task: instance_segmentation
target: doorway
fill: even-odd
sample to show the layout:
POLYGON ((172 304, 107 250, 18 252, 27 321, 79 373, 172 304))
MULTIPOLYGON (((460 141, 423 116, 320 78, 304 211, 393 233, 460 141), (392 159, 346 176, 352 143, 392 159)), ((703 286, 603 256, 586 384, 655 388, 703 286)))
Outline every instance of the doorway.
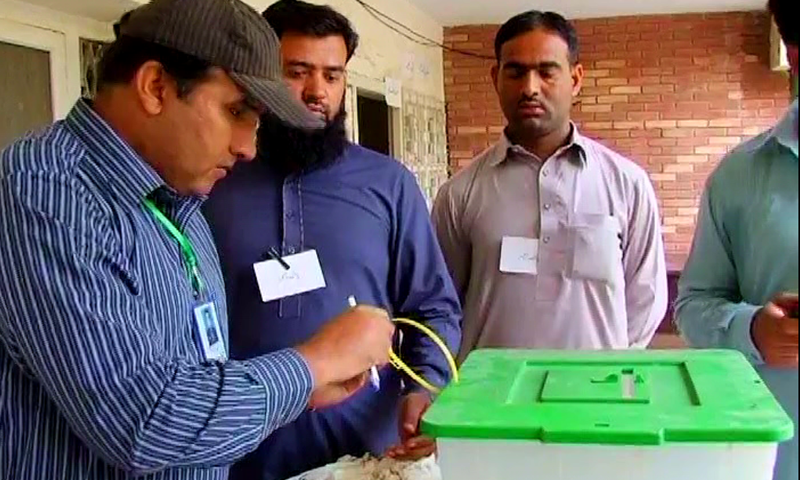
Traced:
POLYGON ((359 144, 368 149, 387 155, 392 155, 391 126, 391 110, 382 98, 378 99, 370 95, 365 95, 359 91, 357 95, 357 102, 358 136, 359 144))

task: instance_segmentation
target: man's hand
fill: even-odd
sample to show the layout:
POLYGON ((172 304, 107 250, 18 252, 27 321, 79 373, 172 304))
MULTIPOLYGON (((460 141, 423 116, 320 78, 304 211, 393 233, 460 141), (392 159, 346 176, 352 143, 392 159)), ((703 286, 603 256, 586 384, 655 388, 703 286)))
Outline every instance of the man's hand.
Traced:
POLYGON ((350 397, 361 389, 366 383, 369 375, 365 373, 348 381, 328 385, 315 389, 312 393, 309 403, 310 409, 320 409, 339 404, 350 397))
POLYGON ((423 416, 433 402, 431 396, 425 392, 407 394, 401 401, 399 415, 399 432, 401 444, 390 448, 386 453, 387 456, 400 460, 416 461, 430 456, 435 453, 436 449, 435 441, 419 434, 419 427, 423 416))
POLYGON ((366 374, 373 365, 379 367, 388 363, 394 332, 394 326, 385 310, 364 306, 359 306, 350 309, 324 326, 311 340, 297 348, 308 364, 313 376, 315 388, 312 394, 310 404, 311 408, 320 408, 342 402, 348 398, 364 385, 366 374))
POLYGON ((776 296, 756 314, 752 327, 752 337, 766 364, 773 367, 786 368, 798 368, 798 320, 796 316, 798 305, 798 294, 783 293, 776 296))

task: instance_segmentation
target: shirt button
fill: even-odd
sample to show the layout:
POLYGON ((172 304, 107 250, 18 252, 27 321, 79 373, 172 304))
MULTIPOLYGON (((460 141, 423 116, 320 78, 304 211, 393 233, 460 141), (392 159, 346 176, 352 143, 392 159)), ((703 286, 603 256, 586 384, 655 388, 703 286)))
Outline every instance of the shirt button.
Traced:
POLYGON ((290 246, 290 247, 287 248, 287 252, 290 254, 294 254, 296 251, 296 249, 295 248, 290 246))
POLYGON ((549 236, 545 236, 543 239, 543 243, 545 244, 549 244, 551 239, 551 237, 549 236))
POLYGON ((551 210, 552 206, 550 203, 547 203, 544 205, 544 209, 547 211, 551 210))
POLYGON ((542 173, 545 177, 549 176, 549 169, 544 169, 542 173))

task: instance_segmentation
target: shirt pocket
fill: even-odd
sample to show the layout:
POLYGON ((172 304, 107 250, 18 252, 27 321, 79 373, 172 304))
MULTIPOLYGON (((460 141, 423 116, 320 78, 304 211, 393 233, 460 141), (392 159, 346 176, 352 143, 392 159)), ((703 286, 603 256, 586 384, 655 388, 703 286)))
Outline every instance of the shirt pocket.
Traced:
POLYGON ((601 214, 575 214, 568 227, 573 246, 571 267, 569 271, 572 278, 597 281, 611 285, 615 285, 622 274, 621 226, 618 220, 612 216, 601 214))

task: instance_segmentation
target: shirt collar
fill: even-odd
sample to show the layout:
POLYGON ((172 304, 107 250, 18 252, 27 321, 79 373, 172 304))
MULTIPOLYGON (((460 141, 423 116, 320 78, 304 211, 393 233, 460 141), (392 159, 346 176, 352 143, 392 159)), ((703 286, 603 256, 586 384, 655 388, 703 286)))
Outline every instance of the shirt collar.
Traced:
POLYGON ((773 131, 774 136, 777 142, 789 149, 797 159, 798 155, 798 101, 796 98, 787 112, 773 131))
MULTIPOLYGON (((496 154, 490 162, 491 166, 497 166, 512 157, 518 156, 525 158, 529 158, 539 162, 547 161, 538 158, 520 146, 512 143, 505 132, 504 132, 497 146, 496 154)), ((581 135, 576 125, 570 121, 571 131, 569 139, 566 145, 559 149, 553 156, 553 158, 569 150, 574 150, 579 154, 571 158, 577 158, 580 162, 585 163, 587 159, 587 147, 586 138, 581 135)))
POLYGON ((88 153, 89 160, 86 165, 88 174, 107 185, 109 190, 123 199, 137 205, 155 190, 166 186, 163 180, 152 167, 133 150, 120 136, 92 107, 88 100, 81 99, 75 105, 66 118, 66 124, 83 143, 88 153))
POLYGON ((758 150, 764 147, 770 142, 775 142, 792 152, 795 158, 798 159, 798 101, 796 98, 781 120, 770 130, 763 136, 763 141, 759 142, 754 146, 753 150, 758 150))

